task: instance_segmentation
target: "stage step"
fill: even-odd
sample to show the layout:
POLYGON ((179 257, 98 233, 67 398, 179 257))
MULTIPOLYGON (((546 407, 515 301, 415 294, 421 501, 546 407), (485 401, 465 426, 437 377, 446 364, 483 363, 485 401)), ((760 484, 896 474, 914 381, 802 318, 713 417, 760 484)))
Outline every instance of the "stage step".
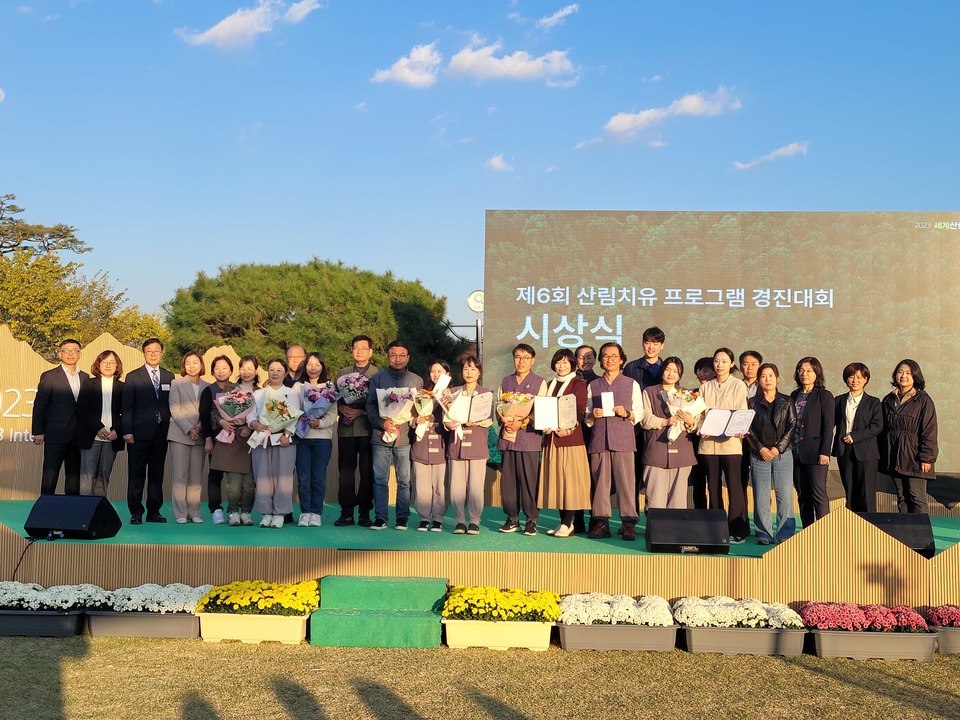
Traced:
POLYGON ((310 644, 319 647, 409 648, 439 648, 441 639, 441 615, 436 612, 387 609, 375 610, 340 609, 328 610, 322 608, 313 612, 310 618, 310 644))
POLYGON ((321 607, 326 610, 343 609, 372 610, 402 610, 425 611, 439 610, 446 592, 447 580, 439 578, 410 577, 343 576, 327 576, 321 579, 320 589, 321 607))
POLYGON ((320 591, 321 607, 310 616, 310 645, 324 647, 436 648, 440 646, 441 630, 441 610, 448 583, 442 578, 354 576, 327 576, 322 579, 320 591))

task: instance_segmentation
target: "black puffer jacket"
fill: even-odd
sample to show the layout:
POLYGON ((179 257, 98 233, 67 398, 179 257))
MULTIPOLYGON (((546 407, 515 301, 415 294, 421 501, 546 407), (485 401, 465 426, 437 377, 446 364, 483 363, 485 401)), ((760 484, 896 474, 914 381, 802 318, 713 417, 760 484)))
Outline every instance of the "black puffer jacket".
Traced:
POLYGON ((896 394, 892 392, 883 399, 882 404, 889 471, 904 476, 931 479, 936 477, 934 465, 938 455, 938 425, 936 411, 932 398, 923 390, 918 390, 915 395, 905 403, 900 403, 896 394), (927 473, 921 473, 920 463, 931 463, 931 470, 927 473))

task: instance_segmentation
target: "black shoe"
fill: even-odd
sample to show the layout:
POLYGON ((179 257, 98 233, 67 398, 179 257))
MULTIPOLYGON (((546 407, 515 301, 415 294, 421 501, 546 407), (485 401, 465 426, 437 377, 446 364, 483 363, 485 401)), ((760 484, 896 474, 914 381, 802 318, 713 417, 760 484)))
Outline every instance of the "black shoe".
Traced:
POLYGON ((430 528, 430 523, 427 521, 420 521, 418 525, 417 532, 428 532, 430 528))
POLYGON ((511 533, 519 531, 520 528, 518 520, 513 520, 509 519, 499 528, 499 532, 504 533, 511 533))
POLYGON ((736 544, 744 544, 746 539, 745 537, 736 535, 731 535, 729 538, 729 544, 733 545, 736 544))
POLYGON ((585 525, 583 517, 579 517, 575 516, 573 524, 573 534, 581 534, 586 533, 587 529, 585 525))
POLYGON ((146 522, 151 523, 166 523, 167 519, 163 516, 158 513, 154 514, 148 514, 146 518, 146 522))
POLYGON ((134 525, 139 525, 143 523, 142 516, 138 515, 131 516, 129 524, 134 525))
POLYGON ((459 522, 453 530, 453 534, 457 534, 459 535, 466 534, 467 530, 467 526, 459 522))
POLYGON ((291 524, 295 523, 294 517, 292 512, 284 515, 284 524, 291 524))
POLYGON ((536 525, 536 521, 527 519, 523 532, 524 536, 535 536, 537 533, 536 525))
POLYGON ((478 535, 480 532, 480 527, 476 524, 471 524, 467 526, 466 534, 471 535, 478 535))
POLYGON ((367 528, 372 527, 373 523, 368 515, 361 515, 358 520, 357 523, 358 526, 367 528))
POLYGON ((383 530, 387 528, 387 523, 385 519, 378 518, 377 520, 368 526, 372 530, 383 530))
POLYGON ((334 526, 339 527, 351 526, 355 524, 353 516, 342 516, 333 522, 334 526))
POLYGON ((594 539, 611 538, 611 535, 608 523, 605 521, 600 521, 598 520, 588 534, 588 538, 594 539))
POLYGON ((395 530, 402 531, 406 531, 408 528, 408 522, 406 518, 402 519, 397 519, 395 525, 395 530))
POLYGON ((438 521, 434 521, 431 523, 430 530, 432 532, 442 532, 442 523, 438 521))

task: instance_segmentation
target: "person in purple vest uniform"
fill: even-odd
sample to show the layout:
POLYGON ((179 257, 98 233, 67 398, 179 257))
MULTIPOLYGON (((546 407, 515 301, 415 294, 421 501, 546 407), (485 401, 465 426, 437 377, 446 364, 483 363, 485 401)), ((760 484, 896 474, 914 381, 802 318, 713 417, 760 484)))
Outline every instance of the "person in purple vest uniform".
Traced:
MULTIPOLYGON (((419 517, 418 532, 429 532, 434 526, 436 532, 441 531, 447 503, 446 492, 447 461, 446 456, 447 434, 443 426, 442 407, 438 398, 434 398, 432 412, 423 415, 417 414, 412 426, 420 435, 415 434, 411 446, 411 454, 414 488, 414 506, 419 517), (425 425, 425 430, 419 430, 425 425)), ((428 376, 423 389, 432 392, 443 375, 450 375, 449 363, 438 359, 430 365, 428 376)))
POLYGON ((636 502, 636 484, 634 466, 636 447, 634 427, 642 415, 642 390, 636 381, 621 372, 627 356, 619 343, 605 343, 600 349, 600 361, 604 374, 589 384, 585 422, 593 428, 588 449, 591 471, 595 484, 591 513, 593 525, 588 538, 611 538, 609 522, 611 516, 610 489, 616 488, 624 541, 635 541, 635 526, 639 519, 636 502))
MULTIPOLYGON (((446 417, 445 427, 450 431, 447 448, 450 488, 450 503, 453 508, 456 525, 453 534, 479 535, 481 515, 484 503, 484 492, 486 473, 486 462, 489 456, 487 440, 488 429, 493 423, 492 417, 477 422, 461 424, 446 417), (462 432, 462 440, 456 433, 458 426, 462 432)), ((482 364, 477 356, 468 356, 463 362, 461 373, 464 385, 459 390, 468 397, 490 392, 479 384, 482 372, 482 364)))
MULTIPOLYGON (((501 424, 500 437, 498 444, 502 456, 501 487, 502 506, 507 518, 499 531, 505 533, 517 532, 519 528, 519 512, 521 508, 526 518, 523 535, 536 535, 539 464, 542 434, 534 430, 531 416, 521 420, 507 419, 500 415, 499 419, 501 424)), ((498 403, 504 393, 523 393, 536 396, 545 394, 546 382, 532 371, 536 351, 529 345, 522 343, 513 348, 513 358, 516 372, 504 378, 497 392, 498 403)))

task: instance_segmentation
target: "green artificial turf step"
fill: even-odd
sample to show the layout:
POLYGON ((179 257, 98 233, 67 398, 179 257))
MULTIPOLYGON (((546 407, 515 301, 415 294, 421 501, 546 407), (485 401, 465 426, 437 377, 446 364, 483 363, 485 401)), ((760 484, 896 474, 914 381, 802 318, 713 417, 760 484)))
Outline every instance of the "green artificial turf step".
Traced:
POLYGON ((322 578, 320 588, 320 605, 323 610, 351 609, 366 610, 392 610, 435 611, 441 607, 447 588, 447 580, 443 578, 355 576, 332 575, 322 578))
POLYGON ((441 616, 438 612, 385 609, 374 610, 342 609, 332 610, 320 609, 312 613, 309 621, 311 645, 323 647, 408 648, 439 648, 441 639, 441 616))

